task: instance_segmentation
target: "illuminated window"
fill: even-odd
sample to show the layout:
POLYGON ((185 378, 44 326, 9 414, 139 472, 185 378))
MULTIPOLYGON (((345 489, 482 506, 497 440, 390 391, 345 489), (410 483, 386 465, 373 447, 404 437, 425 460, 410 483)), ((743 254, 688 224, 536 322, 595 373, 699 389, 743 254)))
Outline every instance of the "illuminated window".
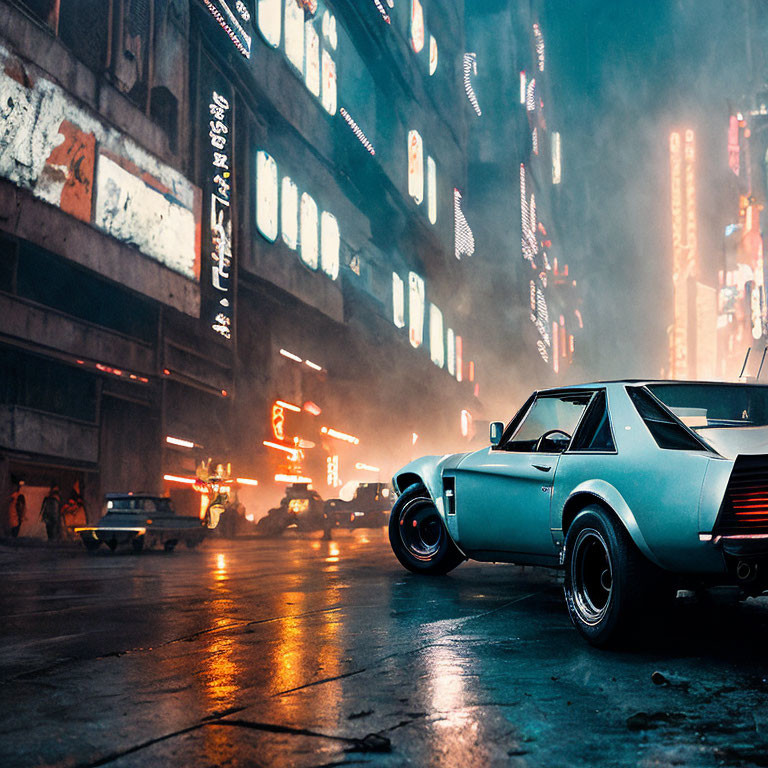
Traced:
POLYGON ((326 10, 323 15, 322 22, 323 35, 330 46, 334 51, 337 47, 338 37, 337 32, 336 19, 330 12, 326 10))
POLYGON ((424 18, 422 5, 420 0, 411 0, 411 21, 410 25, 411 39, 411 44, 415 52, 418 53, 424 48, 425 39, 424 18))
POLYGON ((408 191, 410 196, 414 199, 417 204, 421 204, 424 196, 424 178, 423 145, 422 139, 420 135, 417 131, 413 130, 408 133, 408 191))
POLYGON ((331 115, 335 115, 337 108, 337 87, 336 64, 329 52, 323 48, 322 55, 322 104, 326 111, 331 115))
POLYGON ((461 336, 455 336, 456 374, 457 381, 461 382, 463 379, 463 341, 461 336))
POLYGON ((317 269, 318 265, 318 211, 315 200, 304 192, 301 197, 300 212, 300 256, 303 262, 312 269, 317 269))
POLYGON ((552 184, 560 184, 562 179, 561 152, 561 136, 559 132, 553 132, 552 137, 552 184))
POLYGON ((260 33, 268 44, 275 48, 279 47, 281 34, 281 0, 258 0, 258 25, 260 33))
POLYGON ((278 231, 278 173, 277 166, 273 158, 267 152, 257 151, 257 177, 256 222, 258 229, 267 240, 274 242, 277 237, 278 231))
POLYGON ((282 237, 287 246, 294 251, 297 247, 298 241, 298 190, 291 178, 286 176, 282 179, 281 200, 282 209, 281 212, 281 221, 282 237))
POLYGON ((418 348, 423 343, 424 316, 425 314, 425 284, 423 279, 414 272, 409 272, 409 341, 414 348, 418 348))
POLYGON ((305 78, 306 86, 315 97, 320 97, 321 76, 320 78, 320 47, 319 36, 314 27, 311 21, 305 23, 305 78))
POLYGON ((448 372, 451 376, 455 376, 455 368, 456 358, 455 353, 456 351, 454 329, 448 328, 446 334, 446 347, 447 351, 446 360, 446 367, 448 372))
POLYGON ((340 234, 337 220, 331 213, 323 212, 321 216, 321 266, 323 271, 334 280, 338 277, 339 269, 340 234))
POLYGON ((436 163, 432 157, 428 155, 427 162, 427 187, 428 215, 429 221, 434 225, 437 220, 437 190, 436 163))
POLYGON ((393 321, 396 327, 401 328, 405 326, 405 312, 404 289, 404 282, 397 273, 393 272, 392 277, 393 313, 393 321))
POLYGON ((434 304, 430 304, 429 331, 430 329, 430 353, 432 362, 442 369, 445 363, 445 349, 443 333, 443 315, 439 308, 434 304))
POLYGON ((303 74, 304 70, 304 11, 294 0, 286 0, 285 5, 285 52, 288 59, 298 71, 303 74))
POLYGON ((430 49, 429 68, 429 72, 430 76, 434 75, 436 71, 438 63, 438 46, 435 37, 430 35, 430 49))

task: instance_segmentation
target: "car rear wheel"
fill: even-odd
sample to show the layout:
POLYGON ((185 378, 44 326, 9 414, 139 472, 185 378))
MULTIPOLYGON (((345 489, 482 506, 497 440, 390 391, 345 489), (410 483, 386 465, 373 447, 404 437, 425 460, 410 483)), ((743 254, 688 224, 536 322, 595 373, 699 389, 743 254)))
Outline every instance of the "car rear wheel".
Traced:
POLYGON ((412 572, 427 574, 445 574, 457 566, 465 559, 450 538, 438 511, 428 492, 422 485, 414 484, 406 489, 396 501, 389 519, 389 539, 394 553, 402 565, 412 572))
POLYGON ((582 510, 568 529, 565 544, 564 566, 565 570, 564 585, 565 598, 570 617, 575 627, 588 642, 597 647, 608 647, 625 641, 632 629, 638 626, 644 617, 667 606, 669 594, 675 595, 663 571, 647 560, 637 548, 622 525, 602 507, 595 505, 582 510))

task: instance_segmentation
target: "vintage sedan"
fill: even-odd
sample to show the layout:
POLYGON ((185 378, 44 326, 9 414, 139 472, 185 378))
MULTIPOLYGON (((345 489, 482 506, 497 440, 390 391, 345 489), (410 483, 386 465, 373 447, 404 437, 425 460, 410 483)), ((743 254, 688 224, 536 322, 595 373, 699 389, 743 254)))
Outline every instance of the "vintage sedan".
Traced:
POLYGON ((626 637, 640 619, 671 603, 678 588, 730 584, 753 596, 768 590, 768 386, 752 384, 656 381, 625 381, 589 384, 535 392, 506 426, 501 421, 490 424, 490 446, 470 453, 423 457, 403 467, 392 479, 398 496, 390 517, 389 536, 395 555, 406 568, 417 573, 445 574, 466 559, 548 566, 564 569, 565 600, 573 624, 590 643, 602 647, 626 637))

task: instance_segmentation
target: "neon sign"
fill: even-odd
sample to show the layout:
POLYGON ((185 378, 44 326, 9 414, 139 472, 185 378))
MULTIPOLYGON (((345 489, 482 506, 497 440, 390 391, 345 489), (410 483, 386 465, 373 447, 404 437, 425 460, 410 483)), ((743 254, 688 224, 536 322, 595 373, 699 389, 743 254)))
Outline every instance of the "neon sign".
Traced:
POLYGON ((437 41, 434 36, 430 35, 430 47, 429 68, 429 72, 430 76, 434 75, 437 69, 438 63, 438 46, 437 41))
POLYGON ((226 340, 231 340, 232 315, 229 298, 231 278, 232 256, 231 173, 228 149, 230 103, 225 96, 213 89, 208 106, 209 129, 208 133, 211 150, 210 163, 205 184, 210 194, 210 234, 211 284, 216 293, 217 299, 211 329, 226 340))
POLYGON ((465 53, 463 59, 463 74, 465 91, 472 107, 478 117, 482 115, 482 111, 479 105, 478 100, 471 82, 472 74, 477 75, 477 57, 476 53, 465 53))
POLYGON ((376 154, 375 149, 361 128, 344 107, 339 110, 341 115, 356 137, 369 153, 373 156, 376 154))
POLYGON ((405 324, 404 282, 397 273, 393 272, 392 276, 393 314, 393 322, 397 328, 402 328, 405 324))
POLYGON ((463 256, 471 257, 475 251, 475 241, 473 233, 468 223, 461 207, 462 196, 459 190, 454 187, 454 207, 455 229, 455 255, 458 260, 463 256))
POLYGON ((409 340, 412 347, 417 348, 422 345, 423 339, 424 320, 425 310, 425 284, 423 278, 413 272, 409 272, 409 340))
POLYGON ((285 417, 284 408, 280 405, 276 403, 272 408, 272 429, 275 438, 279 440, 285 440, 285 417))
POLYGON ((250 13, 242 1, 236 3, 236 11, 232 10, 226 0, 202 0, 211 14, 228 36, 235 46, 245 58, 250 58, 252 41, 251 37, 246 31, 244 25, 250 22, 250 13))
POLYGON ((422 203, 424 195, 424 176, 423 143, 420 134, 414 130, 410 130, 408 136, 408 190, 409 194, 418 205, 422 203))

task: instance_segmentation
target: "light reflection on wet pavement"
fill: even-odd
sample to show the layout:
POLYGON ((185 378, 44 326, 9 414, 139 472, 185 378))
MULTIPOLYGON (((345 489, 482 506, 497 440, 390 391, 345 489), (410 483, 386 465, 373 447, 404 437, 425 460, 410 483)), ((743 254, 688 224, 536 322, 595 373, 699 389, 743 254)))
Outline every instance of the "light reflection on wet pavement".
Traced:
POLYGON ((130 555, 0 548, 3 589, 0 599, 0 765, 133 766, 328 766, 332 765, 419 766, 768 765, 768 599, 740 605, 679 599, 674 618, 632 651, 607 653, 586 647, 569 625, 556 576, 543 570, 466 563, 446 578, 417 577, 403 571, 390 553, 383 530, 340 533, 331 543, 312 537, 268 541, 208 542, 201 550, 130 555), (362 741, 371 733, 390 741, 391 752, 364 751, 386 741, 362 741), (650 676, 659 669, 669 682, 656 686, 650 676))

